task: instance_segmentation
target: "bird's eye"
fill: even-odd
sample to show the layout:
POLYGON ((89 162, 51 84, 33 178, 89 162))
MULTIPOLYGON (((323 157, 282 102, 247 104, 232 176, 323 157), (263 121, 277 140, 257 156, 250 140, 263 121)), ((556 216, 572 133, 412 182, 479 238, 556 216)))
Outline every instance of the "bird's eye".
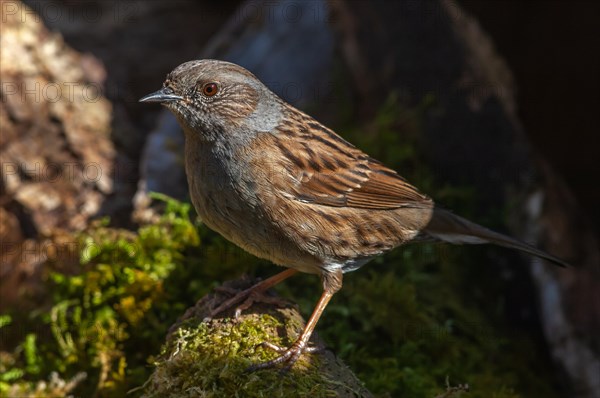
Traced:
POLYGON ((215 95, 218 91, 218 85, 215 83, 206 83, 202 88, 202 93, 206 96, 210 97, 215 95))

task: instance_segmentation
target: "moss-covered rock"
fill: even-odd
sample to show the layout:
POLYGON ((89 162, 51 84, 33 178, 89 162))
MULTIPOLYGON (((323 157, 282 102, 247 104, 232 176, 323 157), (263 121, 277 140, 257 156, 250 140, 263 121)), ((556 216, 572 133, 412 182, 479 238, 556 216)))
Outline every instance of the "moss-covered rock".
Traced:
MULTIPOLYGON (((282 397, 301 396, 324 397, 367 397, 371 396, 350 370, 329 351, 312 354, 304 354, 289 372, 279 372, 275 369, 247 372, 249 365, 274 359, 278 354, 272 350, 261 346, 264 341, 281 346, 290 346, 303 328, 304 322, 296 307, 286 300, 277 305, 256 303, 238 318, 225 317, 204 321, 210 310, 223 299, 218 293, 211 293, 186 312, 185 316, 174 326, 160 357, 155 363, 156 369, 145 386, 144 398, 173 397, 222 397, 229 396, 252 397, 282 397)), ((246 279, 238 288, 250 287, 246 279)), ((315 336, 316 344, 321 344, 315 336)))

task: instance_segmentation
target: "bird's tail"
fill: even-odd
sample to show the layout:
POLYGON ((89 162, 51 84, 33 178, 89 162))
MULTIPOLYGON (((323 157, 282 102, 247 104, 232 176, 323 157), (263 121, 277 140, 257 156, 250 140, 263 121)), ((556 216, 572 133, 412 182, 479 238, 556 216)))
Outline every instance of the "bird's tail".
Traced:
POLYGON ((474 223, 443 209, 435 208, 433 215, 431 220, 423 232, 436 239, 447 242, 457 244, 483 244, 488 243, 522 251, 550 261, 560 266, 565 267, 570 265, 558 258, 536 248, 528 244, 502 234, 496 232, 474 223))

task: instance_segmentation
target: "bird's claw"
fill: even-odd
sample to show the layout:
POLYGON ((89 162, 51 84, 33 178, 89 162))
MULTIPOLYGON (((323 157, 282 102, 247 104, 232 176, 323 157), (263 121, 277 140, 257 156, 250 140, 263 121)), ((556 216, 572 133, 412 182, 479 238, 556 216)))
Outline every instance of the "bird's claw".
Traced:
POLYGON ((204 318, 204 321, 209 321, 217 315, 232 308, 237 304, 241 302, 236 308, 235 306, 234 318, 236 319, 240 317, 243 311, 248 310, 254 303, 264 303, 282 306, 286 304, 279 297, 267 295, 265 291, 258 289, 256 289, 256 285, 241 291, 231 288, 222 286, 214 289, 219 292, 232 295, 232 296, 219 304, 216 308, 212 310, 208 316, 204 318))
POLYGON ((236 307, 234 315, 234 318, 238 319, 242 312, 250 308, 253 304, 257 303, 261 303, 270 304, 280 307, 286 305, 279 297, 275 296, 268 296, 265 292, 261 292, 253 291, 248 296, 243 303, 236 307))
POLYGON ((214 289, 215 292, 225 294, 232 296, 234 296, 239 293, 240 293, 239 289, 223 285, 219 285, 221 286, 216 286, 214 289))
POLYGON ((305 343, 297 341, 291 347, 287 348, 268 342, 264 342, 258 345, 267 348, 282 354, 275 359, 262 363, 252 365, 246 370, 249 372, 253 372, 259 370, 271 368, 285 363, 281 370, 282 373, 289 371, 297 361, 303 353, 312 353, 322 351, 324 347, 317 347, 309 346, 305 343))

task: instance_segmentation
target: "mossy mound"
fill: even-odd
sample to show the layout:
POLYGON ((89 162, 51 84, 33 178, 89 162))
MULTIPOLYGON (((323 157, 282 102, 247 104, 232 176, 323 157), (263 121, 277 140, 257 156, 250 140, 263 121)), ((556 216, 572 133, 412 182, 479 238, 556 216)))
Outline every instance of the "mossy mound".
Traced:
POLYGON ((304 324, 302 317, 292 303, 283 301, 278 305, 255 304, 237 319, 227 317, 204 321, 212 302, 221 302, 213 293, 202 300, 193 308, 174 326, 160 357, 155 363, 156 369, 144 387, 144 398, 173 397, 220 397, 229 396, 252 397, 278 397, 301 396, 328 397, 367 397, 371 396, 349 369, 339 362, 331 352, 303 355, 289 372, 282 372, 272 369, 248 372, 248 366, 273 359, 279 354, 260 345, 265 341, 281 346, 289 346, 297 336, 304 324))

